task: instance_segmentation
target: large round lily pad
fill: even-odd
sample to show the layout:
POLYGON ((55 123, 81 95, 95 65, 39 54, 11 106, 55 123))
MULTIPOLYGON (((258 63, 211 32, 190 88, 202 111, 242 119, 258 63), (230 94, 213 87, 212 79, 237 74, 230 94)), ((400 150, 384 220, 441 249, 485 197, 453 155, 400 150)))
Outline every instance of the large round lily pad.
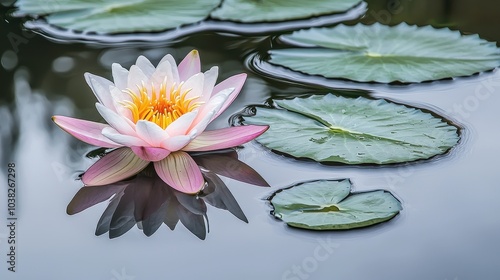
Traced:
POLYGON ((271 198, 270 202, 274 208, 273 212, 274 216, 282 220, 291 226, 300 228, 316 230, 338 230, 364 227, 383 222, 392 218, 398 214, 402 209, 401 203, 388 191, 379 190, 357 193, 351 193, 351 182, 346 179, 341 181, 325 180, 315 181, 303 183, 290 188, 279 191, 271 198))
POLYGON ((266 0, 262 1, 256 0, 224 0, 219 8, 212 12, 211 16, 218 19, 242 22, 272 22, 306 18, 314 16, 344 12, 363 1, 357 0, 310 0, 306 1, 302 0, 266 0))
POLYGON ((220 4, 220 0, 170 0, 166 1, 160 0, 129 0, 123 1, 115 0, 93 1, 71 0, 49 0, 45 1, 31 0, 19 0, 16 4, 19 9, 18 14, 28 14, 34 16, 46 16, 47 23, 63 28, 78 31, 104 33, 118 33, 141 32, 160 31, 178 27, 182 25, 198 22, 207 18, 211 11, 220 4))
POLYGON ((408 25, 404 23, 394 26, 387 26, 376 23, 372 25, 358 24, 354 26, 339 25, 332 28, 315 28, 296 31, 289 35, 282 35, 281 39, 287 43, 298 47, 270 50, 270 63, 290 68, 290 69, 312 75, 319 75, 328 78, 343 78, 361 82, 368 82, 372 81, 384 83, 399 82, 409 83, 470 75, 495 68, 500 65, 500 51, 494 43, 480 39, 478 35, 463 36, 457 31, 452 31, 446 28, 436 29, 430 26, 420 27, 408 25))
POLYGON ((307 98, 297 98, 289 100, 275 100, 275 103, 284 109, 258 107, 254 116, 245 117, 244 124, 269 125, 269 129, 256 140, 268 148, 299 158, 307 158, 322 162, 334 162, 350 164, 377 164, 400 163, 429 158, 444 153, 457 144, 459 137, 457 127, 449 124, 444 120, 422 110, 401 105, 382 100, 373 100, 361 97, 356 98, 346 98, 329 94, 324 96, 314 95, 307 98))

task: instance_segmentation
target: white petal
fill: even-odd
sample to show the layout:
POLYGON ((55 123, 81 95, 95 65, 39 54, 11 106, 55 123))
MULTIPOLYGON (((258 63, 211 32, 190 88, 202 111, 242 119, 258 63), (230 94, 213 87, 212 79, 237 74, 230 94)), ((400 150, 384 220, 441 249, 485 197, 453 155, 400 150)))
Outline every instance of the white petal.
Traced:
POLYGON ((205 78, 204 81, 203 94, 202 94, 206 99, 202 101, 207 101, 210 97, 214 88, 218 75, 218 68, 217 66, 213 66, 212 68, 204 73, 205 78))
POLYGON ((149 79, 138 66, 134 65, 132 65, 129 72, 127 83, 127 88, 132 89, 130 90, 136 91, 138 87, 142 87, 143 82, 145 86, 149 89, 151 85, 145 84, 147 83, 149 79))
POLYGON ((123 90, 127 88, 127 83, 129 72, 129 71, 124 68, 119 64, 117 63, 113 63, 112 66, 112 74, 115 86, 119 88, 121 90, 123 90))
POLYGON ((210 99, 208 103, 199 108, 199 112, 197 116, 191 125, 190 129, 187 131, 191 135, 194 131, 194 136, 196 136, 203 132, 213 118, 220 110, 224 104, 228 97, 233 91, 233 87, 222 91, 218 94, 210 99))
MULTIPOLYGON (((181 93, 183 93, 187 91, 189 91, 189 92, 186 96, 187 99, 194 97, 199 97, 201 96, 203 92, 204 78, 204 74, 203 73, 199 73, 190 77, 183 85, 181 89, 181 93)), ((197 101, 196 99, 195 102, 197 101)))
POLYGON ((162 142, 161 147, 162 147, 172 152, 178 151, 179 150, 183 148, 187 145, 188 145, 192 138, 190 136, 184 135, 181 135, 177 136, 171 137, 166 140, 162 142))
POLYGON ((107 123, 115 129, 121 134, 133 135, 137 135, 133 127, 133 123, 130 122, 130 120, 122 116, 118 115, 118 114, 99 103, 96 103, 96 107, 101 116, 105 119, 107 123))
POLYGON ((178 79, 176 80, 174 76, 171 64, 167 61, 166 61, 159 64, 155 71, 152 75, 148 82, 151 86, 151 84, 155 86, 155 90, 158 94, 160 88, 160 84, 165 83, 167 91, 169 91, 174 83, 178 84, 178 79))
POLYGON ((136 123, 136 131, 138 136, 142 139, 148 143, 153 147, 159 147, 162 142, 170 136, 160 127, 155 123, 149 121, 141 120, 136 123))
POLYGON ((155 72, 155 68, 152 64, 147 58, 141 55, 141 56, 138 57, 136 61, 136 64, 148 78, 149 77, 153 74, 154 70, 155 72))
POLYGON ((109 90, 111 86, 115 86, 112 82, 104 78, 94 75, 90 73, 85 73, 84 76, 87 83, 91 88, 99 102, 112 110, 115 110, 112 97, 109 90))
POLYGON ((126 93, 125 93, 114 86, 110 86, 110 90, 113 101, 113 105, 116 113, 130 120, 130 121, 134 121, 133 120, 132 112, 122 104, 119 102, 127 101, 131 101, 131 97, 126 93))
POLYGON ((113 128, 107 127, 102 130, 102 134, 110 140, 122 145, 129 147, 136 146, 140 146, 149 147, 149 144, 147 143, 143 140, 137 137, 128 135, 121 134, 113 128))
POLYGON ((168 125, 166 129, 166 134, 167 132, 169 136, 186 135, 189 128, 196 117, 198 113, 197 109, 196 111, 189 112, 183 115, 169 125, 168 125))
POLYGON ((158 65, 158 67, 164 62, 166 61, 169 62, 171 69, 172 73, 172 77, 173 81, 177 84, 181 83, 180 82, 179 74, 176 62, 174 58, 169 54, 168 54, 162 58, 158 65))

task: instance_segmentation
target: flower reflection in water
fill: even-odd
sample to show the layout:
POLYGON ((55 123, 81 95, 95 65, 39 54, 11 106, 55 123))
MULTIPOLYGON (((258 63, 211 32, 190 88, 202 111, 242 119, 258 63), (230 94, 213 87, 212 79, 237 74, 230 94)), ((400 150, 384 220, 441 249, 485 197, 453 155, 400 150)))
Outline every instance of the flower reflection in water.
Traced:
POLYGON ((199 238, 204 240, 208 231, 207 203, 219 209, 227 210, 243 222, 248 222, 246 216, 225 184, 217 175, 220 175, 244 182, 260 186, 269 186, 265 180, 254 170, 244 163, 238 160, 235 150, 226 150, 221 152, 193 154, 193 158, 200 168, 206 183, 204 188, 196 195, 185 194, 170 187, 158 176, 151 165, 131 179, 102 186, 84 186, 77 193, 67 207, 67 214, 73 215, 101 202, 110 199, 108 206, 98 222, 95 234, 99 236, 108 232, 110 238, 116 238, 127 232, 136 224, 148 237, 156 232, 164 222, 172 231, 180 221, 186 228, 199 238))

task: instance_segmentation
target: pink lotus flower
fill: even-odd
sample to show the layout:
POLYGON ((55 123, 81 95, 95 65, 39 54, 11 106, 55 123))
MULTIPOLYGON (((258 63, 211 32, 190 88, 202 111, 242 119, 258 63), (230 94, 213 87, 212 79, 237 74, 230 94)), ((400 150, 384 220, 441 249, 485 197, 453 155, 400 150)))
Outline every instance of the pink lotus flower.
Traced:
POLYGON ((109 148, 117 148, 99 160, 86 171, 82 178, 83 183, 88 186, 104 185, 116 182, 134 175, 144 169, 150 162, 154 162, 155 170, 161 179, 176 190, 187 193, 196 193, 201 190, 205 182, 199 167, 187 152, 219 150, 243 144, 261 135, 269 127, 252 125, 205 131, 207 125, 224 111, 238 95, 246 79, 246 74, 237 74, 215 85, 219 69, 215 66, 202 74, 198 50, 192 50, 178 66, 171 55, 166 55, 155 68, 147 58, 140 56, 128 71, 116 63, 112 65, 113 82, 86 72, 85 78, 97 98, 96 108, 108 124, 99 123, 62 116, 53 116, 54 122, 64 130, 80 140, 92 145, 109 148))

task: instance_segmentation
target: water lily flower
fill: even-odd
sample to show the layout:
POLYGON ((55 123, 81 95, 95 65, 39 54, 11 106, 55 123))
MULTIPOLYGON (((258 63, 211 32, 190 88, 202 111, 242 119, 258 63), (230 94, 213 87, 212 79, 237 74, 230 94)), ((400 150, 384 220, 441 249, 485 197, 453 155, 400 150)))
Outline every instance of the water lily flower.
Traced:
POLYGON ((152 162, 157 173, 162 180, 175 189, 185 193, 198 193, 205 184, 200 168, 187 152, 209 151, 229 148, 243 144, 257 137, 267 130, 267 126, 248 125, 205 131, 206 127, 229 106, 239 93, 246 79, 246 74, 235 75, 217 84, 218 70, 217 65, 202 73, 198 50, 193 50, 177 65, 173 57, 167 54, 155 68, 148 59, 142 56, 128 70, 115 63, 111 66, 114 83, 106 79, 89 73, 85 73, 85 78, 97 98, 96 108, 107 124, 55 115, 53 119, 56 124, 71 135, 91 145, 116 149, 102 157, 86 171, 82 178, 83 183, 88 186, 104 185, 116 182, 137 174, 152 162))

